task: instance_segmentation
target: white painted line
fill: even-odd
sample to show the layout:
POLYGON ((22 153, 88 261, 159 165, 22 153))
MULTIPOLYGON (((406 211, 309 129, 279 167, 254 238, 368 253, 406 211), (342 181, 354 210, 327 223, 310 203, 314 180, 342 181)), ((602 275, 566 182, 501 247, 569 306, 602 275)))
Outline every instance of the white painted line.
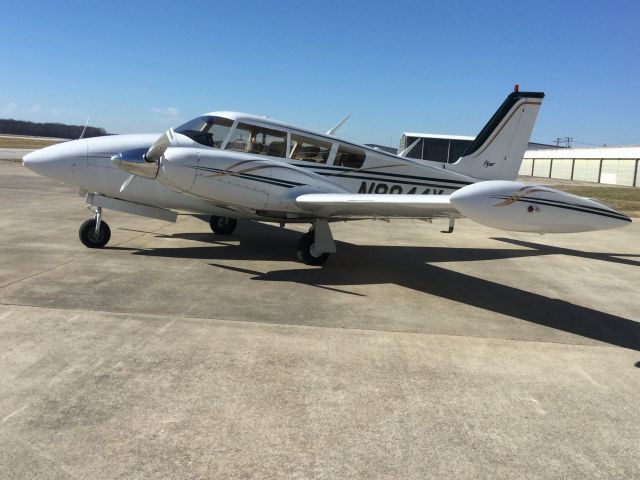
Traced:
POLYGON ((28 405, 24 405, 24 406, 20 408, 9 414, 2 419, 2 422, 5 422, 12 417, 28 407, 28 405))
POLYGON ((172 320, 160 329, 157 333, 160 335, 161 335, 175 322, 172 320))

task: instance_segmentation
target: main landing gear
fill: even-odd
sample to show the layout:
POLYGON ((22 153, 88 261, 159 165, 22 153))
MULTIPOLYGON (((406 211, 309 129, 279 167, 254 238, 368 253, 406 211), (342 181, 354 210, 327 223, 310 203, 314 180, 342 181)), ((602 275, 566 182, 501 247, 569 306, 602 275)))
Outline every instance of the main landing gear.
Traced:
POLYGON ((105 246, 110 239, 111 233, 108 224, 101 219, 102 211, 101 207, 96 207, 94 218, 85 221, 81 226, 79 230, 79 237, 81 242, 88 248, 101 248, 105 246))
POLYGON ((233 218, 225 217, 212 216, 209 222, 211 230, 215 233, 219 235, 228 235, 232 234, 235 230, 237 226, 237 220, 233 218))
MULTIPOLYGON (((304 264, 318 266, 325 264, 331 253, 336 253, 336 247, 327 219, 316 219, 309 231, 301 236, 297 245, 297 256, 304 264)), ((109 226, 102 218, 102 207, 95 207, 93 219, 86 220, 79 229, 79 239, 87 248, 102 248, 109 242, 111 234, 109 226)), ((237 227, 237 220, 233 218, 212 216, 210 220, 210 228, 218 235, 231 235, 237 227)))
POLYGON ((298 242, 297 249, 297 255, 300 261, 308 265, 320 266, 326 262, 331 253, 335 253, 336 247, 327 220, 321 219, 317 219, 314 223, 310 230, 301 236, 298 242))

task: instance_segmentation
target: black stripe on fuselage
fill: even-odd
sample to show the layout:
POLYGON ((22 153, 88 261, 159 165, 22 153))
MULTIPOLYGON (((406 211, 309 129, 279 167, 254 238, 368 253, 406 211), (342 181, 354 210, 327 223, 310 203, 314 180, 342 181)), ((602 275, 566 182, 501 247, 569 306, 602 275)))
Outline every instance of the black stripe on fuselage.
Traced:
POLYGON ((197 169, 214 173, 222 173, 226 175, 240 177, 246 179, 278 186, 289 188, 306 185, 301 183, 275 178, 262 176, 253 174, 243 173, 238 173, 230 172, 210 167, 204 167, 188 166, 191 168, 197 169))
MULTIPOLYGON (((440 183, 430 183, 405 180, 380 178, 368 176, 363 174, 359 174, 354 170, 349 169, 335 168, 335 170, 346 172, 354 172, 354 174, 348 174, 340 175, 340 178, 348 178, 363 181, 367 180, 372 181, 383 181, 408 186, 417 186, 450 190, 455 190, 461 187, 457 185, 448 185, 440 183)), ((225 173, 230 175, 242 177, 248 179, 260 180, 264 182, 284 186, 291 188, 297 186, 301 186, 306 185, 288 180, 279 179, 271 177, 265 177, 257 175, 244 173, 234 173, 210 167, 205 167, 199 166, 199 170, 209 171, 213 173, 225 173)), ((327 177, 335 177, 329 173, 311 170, 316 174, 327 177)), ((314 168, 311 166, 304 166, 308 168, 314 168)))
POLYGON ((371 181, 402 185, 408 187, 413 186, 417 186, 450 190, 456 190, 462 187, 459 185, 450 185, 442 183, 435 183, 420 182, 408 180, 404 180, 395 178, 373 177, 366 174, 360 174, 354 170, 352 174, 348 173, 336 176, 326 172, 311 170, 315 173, 333 180, 334 179, 344 178, 353 179, 364 181, 371 181))
MULTIPOLYGON (((339 177, 340 178, 347 178, 359 180, 363 181, 367 180, 371 181, 384 182, 408 186, 420 186, 432 188, 457 190, 462 187, 456 186, 445 185, 437 183, 430 183, 410 181, 401 180, 393 179, 388 179, 377 177, 372 177, 361 175, 350 175, 346 174, 339 177)), ((315 172, 323 176, 330 177, 327 173, 315 172)))
POLYGON ((587 213, 599 216, 603 216, 620 220, 631 222, 630 218, 622 214, 620 214, 614 211, 610 211, 594 207, 582 206, 571 203, 550 200, 525 197, 514 199, 510 196, 504 195, 496 195, 491 198, 508 200, 506 199, 512 199, 516 201, 556 207, 558 208, 576 211, 583 213, 587 213))
MULTIPOLYGON (((457 180, 411 175, 366 170, 366 175, 387 176, 397 178, 418 180, 423 181, 431 181, 455 184, 459 185, 456 188, 474 183, 472 182, 457 180)), ((312 164, 309 165, 296 163, 295 166, 312 169, 315 168, 323 170, 342 172, 356 174, 362 173, 356 169, 352 169, 341 167, 312 164)), ((342 177, 345 175, 331 175, 338 177, 342 177)), ((326 175, 323 171, 322 175, 326 175)), ((387 179, 385 180, 389 181, 391 180, 387 179)))

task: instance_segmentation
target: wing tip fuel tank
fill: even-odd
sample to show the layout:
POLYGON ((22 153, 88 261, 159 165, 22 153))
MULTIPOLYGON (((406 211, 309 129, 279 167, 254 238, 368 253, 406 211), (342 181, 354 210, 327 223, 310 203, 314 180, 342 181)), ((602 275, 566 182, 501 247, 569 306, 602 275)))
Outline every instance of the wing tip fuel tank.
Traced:
POLYGON ((570 233, 611 229, 627 225, 632 221, 629 217, 596 201, 543 186, 512 181, 483 181, 464 187, 452 194, 450 198, 452 205, 467 217, 481 224, 503 230, 542 233, 570 233))

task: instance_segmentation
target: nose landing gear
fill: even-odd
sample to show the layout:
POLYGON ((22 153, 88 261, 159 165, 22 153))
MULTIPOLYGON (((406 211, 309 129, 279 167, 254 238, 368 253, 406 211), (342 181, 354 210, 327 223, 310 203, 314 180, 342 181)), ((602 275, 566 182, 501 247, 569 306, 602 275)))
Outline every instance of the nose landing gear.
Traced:
POLYGON ((108 224, 101 219, 102 211, 101 207, 96 207, 94 218, 84 221, 79 230, 79 237, 81 242, 88 248, 102 248, 109 242, 111 233, 108 224))

